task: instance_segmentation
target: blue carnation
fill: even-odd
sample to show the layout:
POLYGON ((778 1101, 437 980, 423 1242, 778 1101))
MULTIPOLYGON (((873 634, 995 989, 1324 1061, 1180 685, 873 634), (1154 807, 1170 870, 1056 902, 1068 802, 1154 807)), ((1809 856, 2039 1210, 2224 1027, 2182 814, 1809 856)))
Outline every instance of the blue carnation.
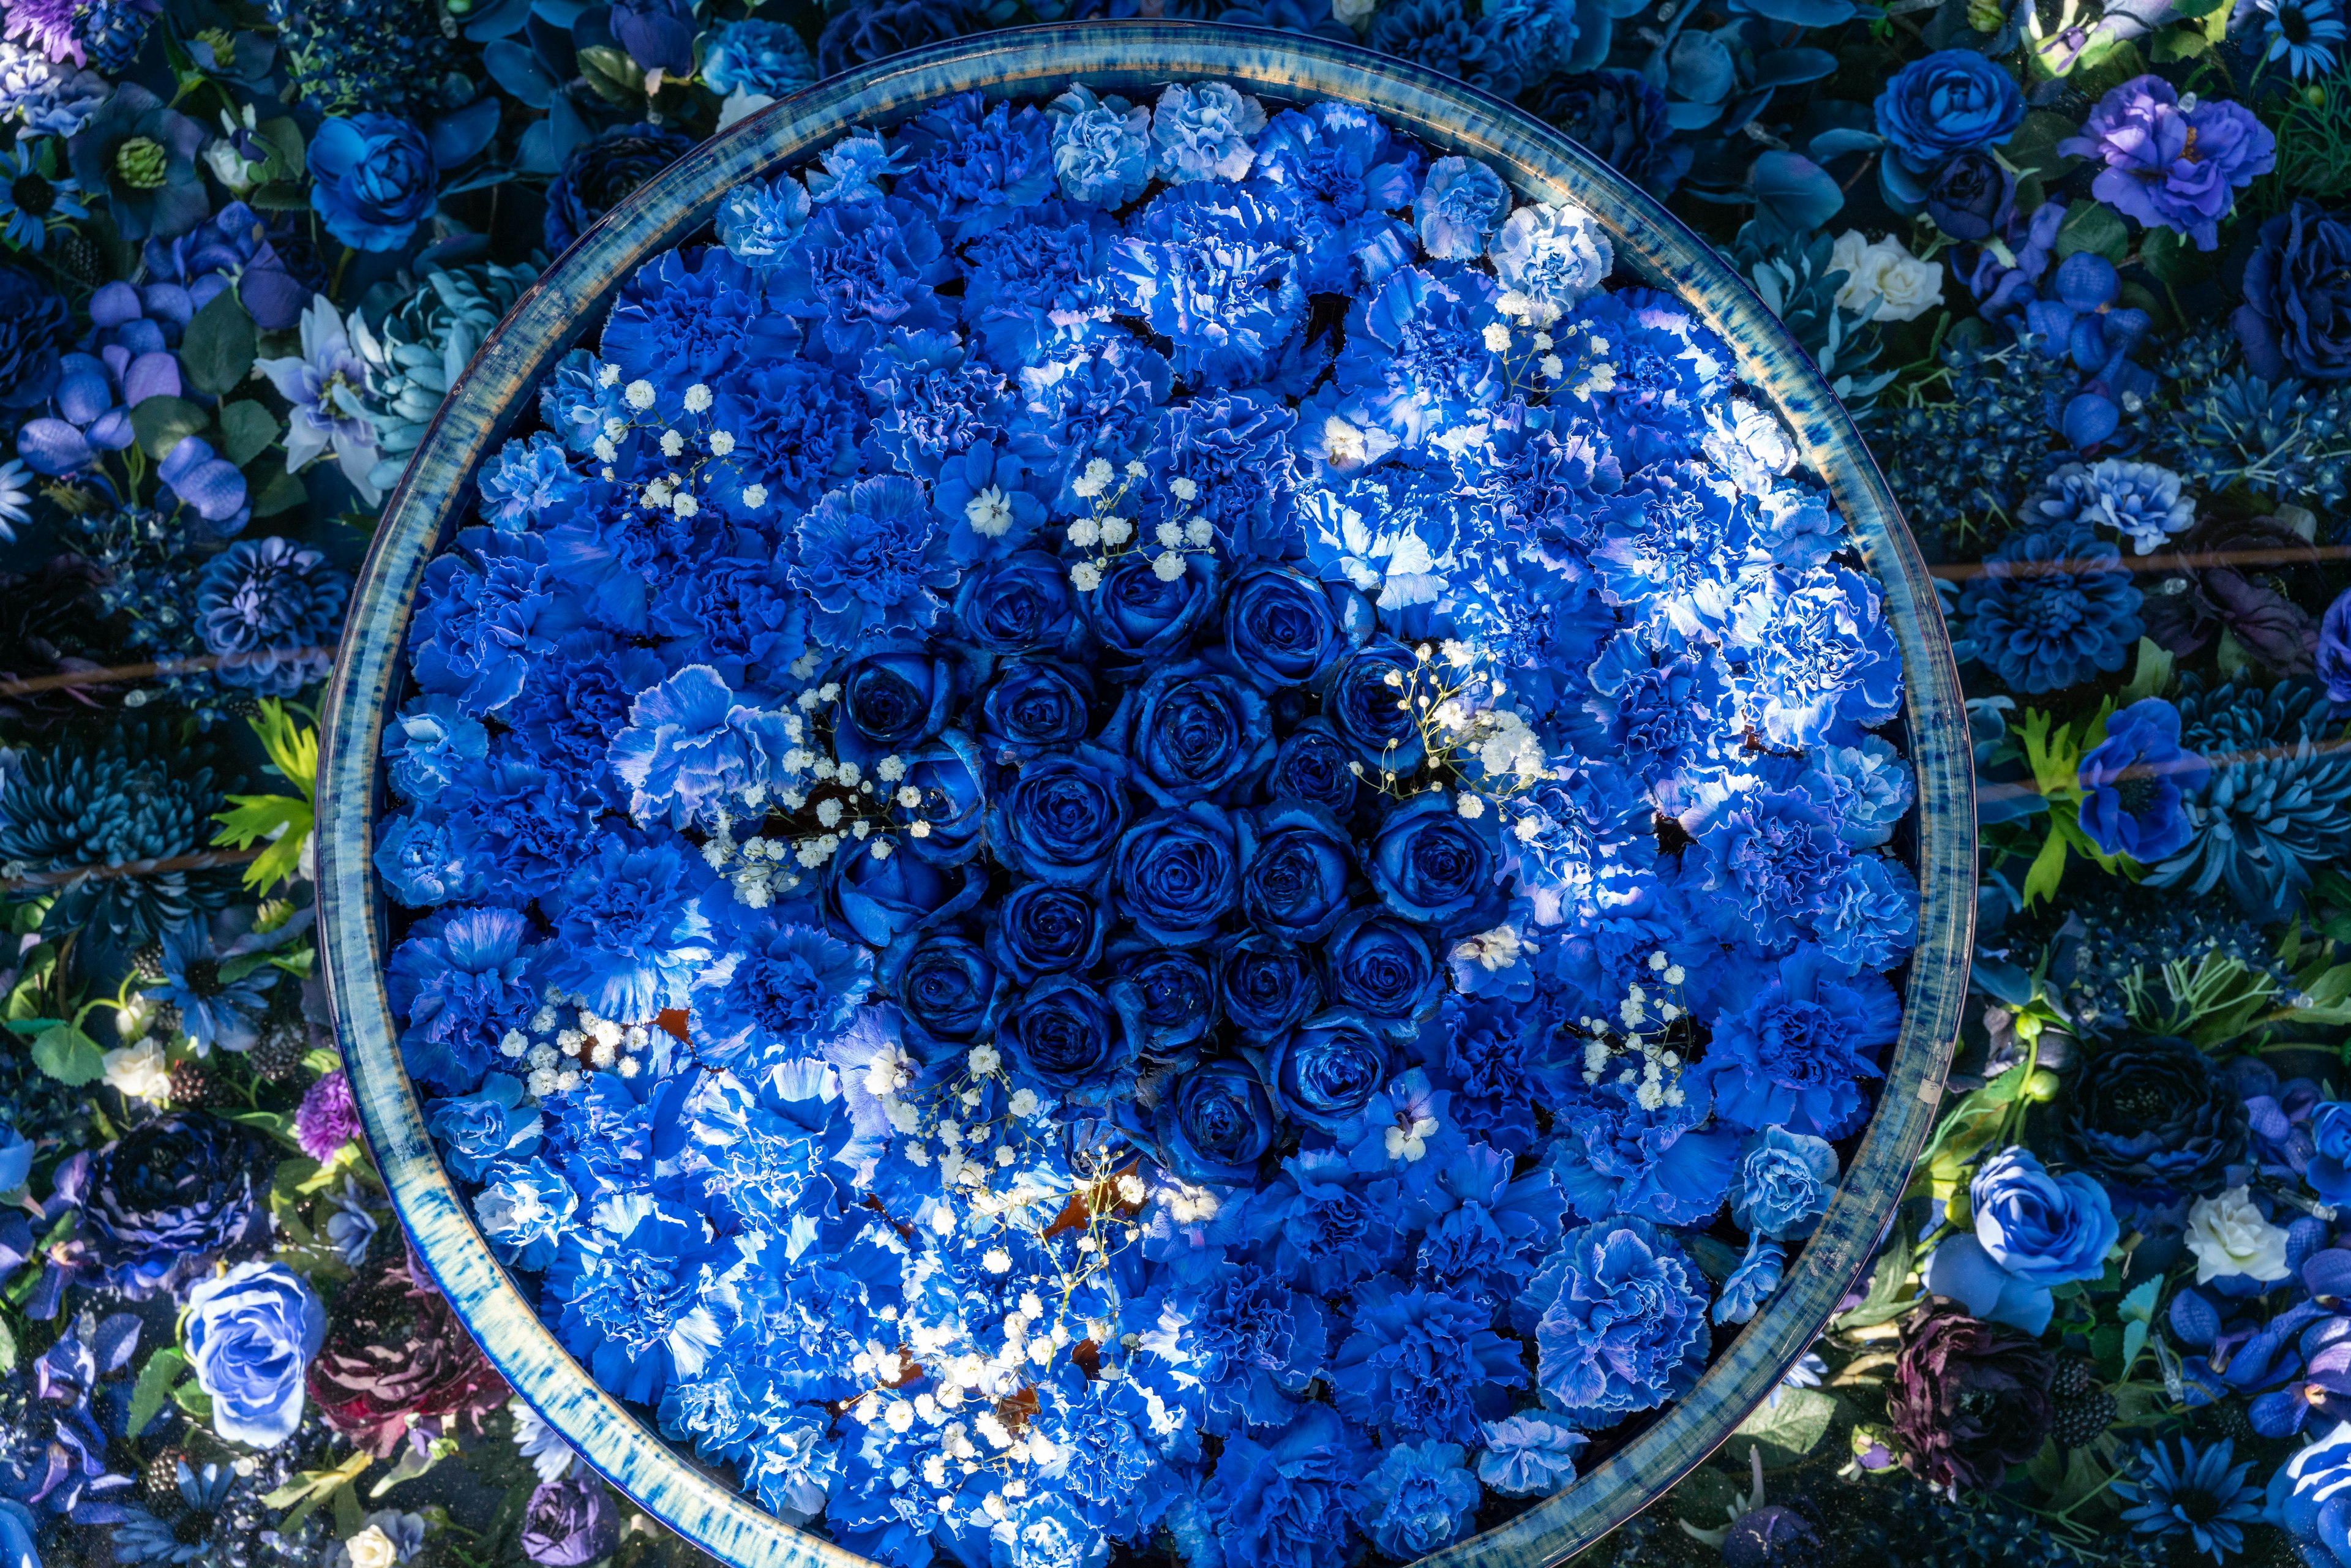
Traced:
POLYGON ((1510 194, 1499 175, 1484 162, 1448 156, 1436 161, 1412 204, 1416 225, 1424 250, 1432 258, 1447 261, 1473 261, 1484 256, 1490 242, 1510 213, 1510 194))
POLYGON ((753 1075, 774 1061, 814 1055, 820 1045, 845 1029, 864 999, 872 979, 872 961, 865 950, 804 925, 780 921, 735 934, 723 955, 695 979, 692 1037, 697 1055, 709 1063, 753 1075))
POLYGON ((580 478, 570 467, 562 444, 549 434, 535 434, 525 439, 507 442, 479 479, 483 521, 504 532, 524 532, 541 513, 577 492, 580 478))
POLYGON ((524 1084, 507 1073, 492 1072, 484 1077, 480 1090, 464 1096, 429 1101, 425 1106, 427 1131, 442 1147, 444 1163, 463 1180, 480 1182, 494 1161, 528 1159, 540 1147, 544 1123, 536 1106, 522 1105, 524 1084))
POLYGON ((1119 238, 1118 225, 1101 212, 1050 201, 1020 212, 1008 223, 967 244, 963 317, 990 362, 1009 373, 1098 341, 1115 347, 1125 340, 1107 333, 1105 325, 1115 297, 1106 265, 1111 247, 1119 238))
POLYGON ((1869 1105, 1859 1079, 1881 1076, 1876 1056, 1896 1038, 1901 1014, 1890 986, 1875 972, 1844 977, 1816 946, 1802 944, 1778 964, 1776 975, 1749 1000, 1717 1016, 1706 1054, 1686 1075, 1686 1081, 1712 1092, 1717 1116, 1731 1126, 1750 1129, 1774 1126, 1830 1139, 1844 1136, 1865 1117, 1869 1105))
POLYGON ((952 333, 895 331, 866 355, 858 380, 875 412, 872 440, 896 469, 921 477, 937 479, 949 463, 977 446, 1000 444, 1014 414, 1009 385, 997 371, 970 361, 952 333))
POLYGON ((541 899, 556 932, 546 973, 550 981, 584 995, 600 1016, 621 1020, 646 1021, 664 1009, 685 1007, 693 977, 710 957, 711 925, 702 911, 702 897, 711 880, 699 857, 672 842, 648 841, 618 832, 605 832, 594 842, 557 892, 541 899))
POLYGON ((815 324, 824 349, 841 364, 854 366, 867 350, 892 329, 941 329, 949 324, 947 313, 935 296, 935 286, 951 277, 955 268, 932 222, 906 202, 885 199, 862 202, 827 201, 795 238, 783 262, 770 273, 778 298, 789 313, 815 324))
POLYGON ((1428 1440, 1399 1444, 1386 1450, 1379 1466, 1361 1482, 1351 1502, 1358 1523, 1375 1547, 1396 1561, 1408 1563, 1449 1544, 1470 1530, 1480 1501, 1479 1483, 1463 1463, 1468 1451, 1461 1444, 1428 1440))
POLYGON ((741 704, 716 670, 705 664, 692 664, 638 695, 631 706, 628 726, 613 736, 609 755, 613 770, 630 789, 630 814, 642 823, 665 817, 679 828, 708 817, 712 810, 732 801, 761 800, 768 789, 784 789, 801 776, 786 765, 799 725, 791 715, 741 704))
POLYGON ((1210 180, 1235 181, 1248 174, 1254 154, 1253 139, 1266 127, 1267 118, 1259 102, 1227 83, 1208 81, 1191 84, 1176 83, 1164 89, 1152 112, 1152 137, 1155 152, 1154 172, 1172 184, 1210 180))
POLYGON ((1186 381, 1210 388, 1245 386, 1265 378, 1290 334, 1303 324, 1307 297, 1279 209, 1270 208, 1242 188, 1206 182, 1172 187, 1145 208, 1130 234, 1112 246, 1107 264, 1118 303, 1173 342, 1175 368, 1186 381))
POLYGON ((697 1371, 741 1312, 740 1298, 725 1270, 732 1244, 702 1239, 705 1228, 692 1213, 641 1197, 618 1200, 608 1207, 604 1225, 568 1229, 546 1279, 547 1302, 559 1338, 569 1352, 582 1358, 601 1386, 624 1398, 656 1402, 674 1375, 697 1371))
POLYGON ((1674 1239, 1643 1219, 1599 1221, 1571 1231, 1512 1307, 1514 1324, 1535 1340, 1538 1383, 1549 1405, 1581 1426, 1604 1427, 1626 1413, 1654 1407, 1689 1391, 1703 1368, 1709 1342, 1705 1279, 1674 1239))
POLYGON ((427 567, 412 632, 412 669, 423 691, 455 697, 467 716, 477 716, 499 710, 519 694, 534 659, 546 653, 575 617, 559 597, 559 582, 547 566, 545 548, 534 536, 513 538, 469 529, 458 537, 458 549, 437 558, 427 567))
POLYGON ((799 333, 760 274, 754 274, 722 246, 668 251, 648 263, 620 287, 599 345, 603 358, 618 368, 622 384, 646 380, 662 394, 655 406, 664 412, 682 407, 682 393, 692 382, 713 383, 733 371, 790 357, 799 333))
POLYGON ((1731 1218, 1741 1229, 1775 1239, 1800 1239, 1809 1236, 1828 1206, 1840 1165, 1834 1149, 1823 1138, 1769 1125, 1748 1136, 1740 1145, 1731 1196, 1731 1218))
POLYGON ((1696 870, 1702 889, 1728 896, 1708 901, 1708 913, 1770 950, 1783 951, 1797 937, 1816 926, 1836 886, 1855 858, 1838 833, 1832 795, 1816 775, 1769 760, 1761 770, 1729 772, 1708 779, 1690 790, 1680 825, 1697 841, 1696 870))
POLYGON ((1298 417, 1281 402, 1263 391, 1242 390, 1200 395, 1164 411, 1150 461, 1156 480, 1146 506, 1146 520, 1205 519, 1214 531, 1218 549, 1237 558, 1279 556, 1289 549, 1290 506, 1297 479, 1291 441, 1298 417), (1176 496, 1177 479, 1189 482, 1193 494, 1188 501, 1176 496))
POLYGON ((1710 1315, 1718 1326, 1750 1322, 1781 1283, 1786 1258, 1785 1249, 1778 1242, 1756 1234, 1751 1236, 1740 1262, 1724 1281, 1710 1315))
POLYGON ((1816 567, 1799 579, 1775 573, 1767 591, 1741 607, 1740 640, 1748 646, 1748 681, 1754 710, 1766 737, 1781 747, 1805 747, 1890 720, 1900 707, 1903 688, 1900 655, 1883 613, 1877 584, 1840 566, 1816 567))
POLYGON ((423 806, 434 804, 465 764, 485 758, 488 745, 487 732, 478 721, 466 716, 451 696, 427 696, 412 700, 387 724, 381 747, 392 788, 402 798, 423 806))
POLYGON ((401 1038, 402 1057, 413 1077, 455 1095, 473 1092, 486 1069, 500 1060, 498 1045, 508 1032, 524 1029, 540 1006, 538 991, 530 977, 532 956, 528 920, 515 910, 485 908, 433 915, 418 925, 385 963, 386 992, 392 1012, 406 1020, 401 1038))
POLYGON ((1053 502, 1066 512, 1091 508, 1069 486, 1097 458, 1118 469, 1140 456, 1155 424, 1157 408, 1167 401, 1174 381, 1166 361, 1152 350, 1112 339, 1022 370, 1018 376, 1026 406, 1012 447, 1049 481, 1053 502))
POLYGON ((1742 585, 1759 577, 1769 561, 1757 538, 1753 504, 1725 476, 1695 464, 1686 463, 1647 468, 1628 485, 1624 497, 1637 508, 1614 511, 1591 557, 1604 596, 1653 625, 1691 639, 1719 629, 1729 620, 1742 585))
POLYGON ((1378 117, 1354 104, 1326 101, 1280 112, 1259 140, 1253 181, 1280 193, 1289 204, 1290 219, 1299 231, 1306 287, 1311 292, 1351 293, 1410 258, 1411 235, 1390 214, 1412 204, 1421 160, 1416 150, 1394 138, 1378 117))
POLYGON ((1359 1434, 1326 1406, 1300 1406, 1288 1425, 1261 1440, 1243 1437, 1228 1440, 1201 1491, 1201 1506, 1222 1542, 1250 1543, 1259 1568, 1344 1568, 1353 1555, 1347 1527, 1349 1497, 1372 1462, 1359 1434))
POLYGON ((1574 1457, 1590 1441, 1586 1436, 1538 1411, 1515 1415, 1481 1428, 1486 1450, 1479 1458, 1476 1472, 1482 1482, 1502 1495, 1515 1497, 1541 1496, 1560 1489, 1575 1477, 1574 1457))
POLYGON ((813 601, 810 633, 836 646, 853 646, 861 638, 931 626, 944 607, 938 591, 953 587, 957 574, 945 554, 946 535, 917 482, 899 476, 881 476, 831 491, 799 522, 793 538, 793 579, 813 601))
POLYGON ((1876 855, 1857 855, 1832 883, 1812 925, 1815 936, 1831 960, 1851 970, 1884 970, 1896 967, 1916 946, 1920 893, 1909 871, 1897 861, 1876 855))
POLYGON ((1625 1069, 1556 1109, 1554 1124, 1559 1135, 1545 1156, 1576 1213, 1588 1221, 1623 1214, 1668 1225, 1704 1227, 1720 1208, 1729 1186, 1738 1146, 1734 1135, 1725 1131, 1699 1131, 1709 1108, 1703 1090, 1646 1106, 1631 1069, 1625 1069))
POLYGON ((1343 391, 1359 399, 1374 419, 1406 446, 1420 447, 1440 433, 1469 422, 1505 395, 1507 382, 1502 357, 1486 343, 1485 328, 1499 320, 1494 302, 1499 291, 1489 277, 1464 270, 1443 276, 1416 267, 1401 267, 1349 308, 1345 346, 1337 361, 1337 383, 1343 391))
POLYGON ((849 379, 820 364, 799 360, 781 360, 747 365, 716 383, 710 424, 734 437, 726 461, 714 465, 710 494, 743 520, 773 528, 778 502, 794 509, 813 506, 829 490, 856 475, 859 444, 866 429, 864 402, 849 379))
POLYGON ((500 1260, 517 1269, 542 1270, 554 1258, 559 1243, 571 1231, 580 1199, 562 1176, 541 1157, 522 1162, 490 1165, 481 1175, 482 1189, 473 1198, 474 1214, 486 1238, 500 1260))
POLYGON ((1324 1307, 1315 1297, 1252 1265, 1242 1263, 1215 1270, 1198 1285, 1181 1283, 1171 1274, 1156 1294, 1138 1306, 1137 1375, 1169 1393, 1170 1401, 1192 1412, 1206 1432, 1227 1434, 1281 1426, 1299 1406, 1295 1397, 1322 1371, 1329 1346, 1324 1307))
POLYGON ((1051 149, 1055 171, 1062 194, 1071 201, 1104 208, 1118 208, 1143 193, 1150 180, 1154 158, 1150 135, 1151 111, 1117 98, 1097 98, 1089 88, 1077 83, 1050 103, 1048 111, 1053 121, 1051 149))
MULTIPOLYGON (((1325 1150, 1296 1153, 1281 1161, 1279 1172, 1260 1183, 1239 1220, 1259 1243, 1265 1261, 1285 1277, 1324 1296, 1338 1294, 1396 1261, 1404 1245, 1388 1208, 1393 1192, 1386 1183, 1365 1175, 1339 1152, 1325 1150)), ((1336 1121, 1328 1132, 1341 1130, 1336 1121)))
POLYGON ((731 22, 712 30, 706 38, 702 63, 703 79, 718 93, 731 97, 738 93, 768 99, 783 98, 817 79, 815 60, 797 31, 787 26, 753 17, 731 22))
POLYGON ((1018 211, 1045 199, 1055 187, 1050 124, 1035 108, 998 102, 991 106, 977 90, 961 93, 932 106, 898 130, 893 146, 904 153, 904 169, 893 185, 893 194, 930 216, 952 241, 960 242, 1006 223, 1018 211))

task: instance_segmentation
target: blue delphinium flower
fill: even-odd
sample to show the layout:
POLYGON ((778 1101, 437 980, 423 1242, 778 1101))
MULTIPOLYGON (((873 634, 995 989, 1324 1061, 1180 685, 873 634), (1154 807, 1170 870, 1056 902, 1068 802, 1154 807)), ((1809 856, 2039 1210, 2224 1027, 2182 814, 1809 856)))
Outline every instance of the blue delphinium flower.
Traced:
POLYGON ((2118 670, 2143 629, 2138 612, 2142 596, 2123 568, 2117 549, 2084 528, 2056 530, 2026 529, 2012 536, 1985 559, 1983 575, 1967 584, 1959 606, 1965 633, 1956 645, 1964 657, 1978 659, 2011 689, 2035 695, 2077 685, 2098 672, 2118 670))
POLYGON ((2115 1483, 2116 1491, 2132 1505, 2121 1513, 2135 1532, 2167 1537, 2185 1535, 2197 1552, 2210 1553, 2217 1563, 2243 1551, 2243 1527, 2262 1519, 2261 1489, 2245 1481, 2252 1461, 2232 1462, 2234 1443, 2227 1438, 2202 1449, 2183 1436, 2175 1450, 2162 1438, 2139 1449, 2133 1470, 2115 1483))
POLYGON ((1358 1522, 1374 1545, 1392 1558, 1406 1563, 1447 1546, 1469 1530, 1479 1502, 1479 1484, 1464 1464, 1468 1450, 1460 1444, 1430 1440, 1400 1444, 1384 1451, 1381 1464, 1361 1481, 1351 1501, 1358 1522))

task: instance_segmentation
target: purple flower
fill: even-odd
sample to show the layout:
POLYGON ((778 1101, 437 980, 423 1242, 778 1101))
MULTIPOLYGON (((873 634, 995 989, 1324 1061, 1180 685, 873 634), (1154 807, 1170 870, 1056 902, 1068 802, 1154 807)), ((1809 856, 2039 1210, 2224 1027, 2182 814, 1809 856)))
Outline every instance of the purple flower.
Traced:
POLYGON ((242 530, 250 516, 246 482, 240 471, 218 454, 209 443, 193 435, 183 438, 159 465, 158 477, 175 498, 188 506, 205 527, 191 530, 192 535, 210 540, 227 539, 242 530))
POLYGON ((2083 127, 2083 134, 2058 143, 2059 153, 2101 159, 2105 166, 2092 183, 2095 197, 2148 227, 2166 227, 2189 236, 2204 251, 2218 248, 2218 223, 2233 206, 2234 193, 2274 167, 2275 141, 2272 132, 2241 105, 2222 99, 2182 105, 2175 89, 2156 76, 2142 76, 2107 91, 2083 127))
POLYGON ((37 473, 55 476, 75 473, 97 464, 103 453, 123 451, 136 439, 129 411, 150 396, 180 396, 183 387, 176 358, 165 349, 135 354, 128 346, 111 343, 96 354, 70 353, 59 360, 54 402, 57 414, 30 419, 18 434, 18 451, 37 473))
POLYGON ((1938 1304, 1910 1317, 1888 1397, 1890 1416, 1907 1466, 1937 1486, 1979 1487, 1996 1482, 2012 1464, 2031 1458, 2050 1433, 2054 1407, 2049 1386, 2054 1372, 2053 1359, 2031 1337, 1981 1322, 1953 1306, 1938 1304))
POLYGON ((355 1103, 346 1072, 339 1068, 322 1077, 308 1090, 294 1117, 295 1138, 308 1155, 324 1164, 344 1145, 360 1131, 355 1103))
POLYGON ((256 361, 256 368, 292 406, 287 443, 287 471, 294 474, 331 448, 341 470, 366 504, 372 506, 381 494, 367 478, 379 458, 371 426, 364 413, 365 366, 350 347, 344 324, 329 298, 320 294, 301 315, 301 354, 256 361))
POLYGON ((562 1479, 540 1484, 531 1495, 521 1529, 520 1542, 526 1558, 544 1568, 575 1568, 611 1554, 618 1537, 618 1519, 602 1481, 576 1469, 562 1479))

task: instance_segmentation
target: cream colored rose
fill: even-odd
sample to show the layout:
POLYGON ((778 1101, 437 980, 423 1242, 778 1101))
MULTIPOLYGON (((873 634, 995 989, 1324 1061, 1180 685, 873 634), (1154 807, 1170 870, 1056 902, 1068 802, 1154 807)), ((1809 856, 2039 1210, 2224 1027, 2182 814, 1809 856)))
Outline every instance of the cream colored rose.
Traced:
POLYGON ((1367 31, 1379 0, 1333 0, 1332 10, 1332 17, 1361 34, 1367 31))
POLYGON ((1876 321, 1899 322, 1912 320, 1941 304, 1943 270, 1938 264, 1919 260, 1893 236, 1873 242, 1865 240, 1859 230, 1850 230, 1834 239, 1830 265, 1848 275, 1834 301, 1838 306, 1859 314, 1877 300, 1876 321))
POLYGON ((131 1046, 108 1051, 102 1057, 104 1081, 122 1094, 161 1105, 168 1101, 170 1086, 168 1064, 162 1044, 151 1035, 131 1046))
POLYGON ((379 1524, 371 1524, 345 1542, 352 1568, 395 1568, 400 1560, 397 1547, 379 1524))
POLYGON ((2287 1231, 2269 1222, 2251 1199, 2247 1186, 2239 1186, 2215 1197, 2201 1198, 2191 1207, 2188 1216, 2187 1245, 2198 1262, 2197 1282, 2200 1285, 2222 1275, 2243 1274, 2262 1282, 2285 1279, 2290 1272, 2286 1260, 2287 1231))

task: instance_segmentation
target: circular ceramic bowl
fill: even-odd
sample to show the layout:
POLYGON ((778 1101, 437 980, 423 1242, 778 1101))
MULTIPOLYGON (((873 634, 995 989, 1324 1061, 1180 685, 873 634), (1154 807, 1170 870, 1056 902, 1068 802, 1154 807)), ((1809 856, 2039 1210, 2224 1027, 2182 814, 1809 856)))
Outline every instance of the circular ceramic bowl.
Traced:
POLYGON ((1917 772, 1918 810, 1910 841, 1923 901, 1900 1037, 1887 1061, 1881 1100, 1826 1216, 1769 1306, 1719 1354, 1694 1390, 1557 1495, 1426 1561, 1451 1568, 1534 1568, 1573 1556, 1652 1500, 1728 1438, 1809 1344, 1869 1261, 1929 1128, 1960 1019, 1974 912, 1975 814, 1965 715, 1952 655, 1925 565, 1855 428, 1810 361, 1719 254, 1590 153, 1517 109, 1449 78, 1358 49, 1272 31, 1138 19, 1013 29, 921 50, 817 85, 717 135, 648 183, 575 244, 517 303, 450 393, 383 512, 346 630, 323 727, 318 858, 325 969, 340 1046, 375 1155, 416 1249, 498 1370, 595 1469, 685 1538, 737 1568, 857 1564, 863 1560, 779 1521, 663 1439, 641 1415, 601 1389, 560 1345, 484 1241, 425 1133, 418 1094, 402 1067, 382 978, 387 915, 370 860, 383 794, 379 752, 384 718, 400 699, 408 622, 427 563, 462 524, 477 466, 531 410, 540 376, 598 320, 607 299, 643 263, 703 227, 729 187, 805 161, 853 126, 885 127, 954 92, 1050 97, 1074 80, 1143 101, 1169 81, 1219 78, 1272 101, 1356 101, 1437 151, 1486 160, 1527 200, 1577 203, 1596 214, 1615 246, 1618 276, 1673 292, 1736 350, 1738 377, 1775 408, 1844 517, 1883 591, 1907 671, 1903 744, 1917 772))

